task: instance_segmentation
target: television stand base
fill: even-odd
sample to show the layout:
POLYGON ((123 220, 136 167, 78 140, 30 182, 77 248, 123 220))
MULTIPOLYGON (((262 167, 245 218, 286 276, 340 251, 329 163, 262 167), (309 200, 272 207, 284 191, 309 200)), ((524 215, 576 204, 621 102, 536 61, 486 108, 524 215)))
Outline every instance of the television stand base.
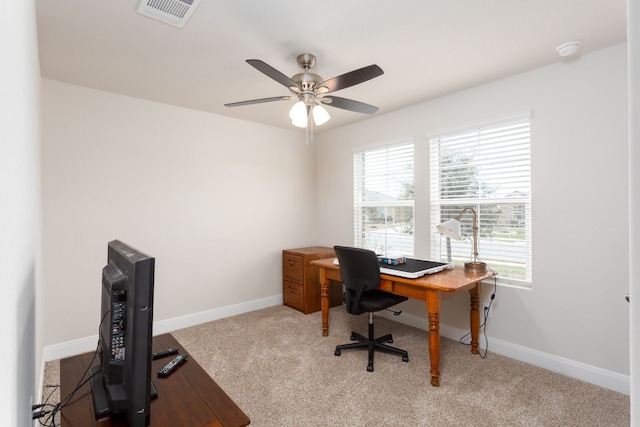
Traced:
POLYGON ((110 413, 111 409, 109 403, 101 372, 102 370, 100 366, 93 366, 90 370, 91 385, 94 413, 96 418, 101 418, 110 413))
MULTIPOLYGON (((153 378, 153 382, 158 391, 158 398, 151 401, 150 422, 149 427, 184 426, 206 426, 244 427, 250 424, 249 418, 230 398, 198 363, 196 359, 189 356, 188 360, 178 371, 166 378, 153 378)), ((127 427, 126 419, 111 413, 97 420, 94 416, 91 387, 91 380, 85 381, 91 366, 99 364, 93 352, 61 359, 60 364, 60 396, 67 396, 76 391, 59 413, 58 425, 62 427, 127 427)), ((169 334, 161 334, 153 338, 152 352, 157 352, 178 347, 180 354, 190 354, 169 334)), ((166 365, 166 360, 159 359, 152 362, 151 372, 156 372, 166 365)))
MULTIPOLYGON (((102 368, 98 365, 90 368, 90 373, 93 405, 95 418, 98 419, 102 418, 110 413, 111 409, 105 387, 103 378, 101 372, 102 368)), ((158 397, 158 392, 152 380, 151 382, 151 399, 154 399, 158 397)))

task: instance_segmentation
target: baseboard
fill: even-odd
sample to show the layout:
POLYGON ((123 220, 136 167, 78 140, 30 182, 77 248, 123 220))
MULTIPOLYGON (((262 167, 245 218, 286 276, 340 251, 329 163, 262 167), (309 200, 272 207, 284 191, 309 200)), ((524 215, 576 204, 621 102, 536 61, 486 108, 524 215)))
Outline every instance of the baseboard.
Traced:
MULTIPOLYGON (((624 375, 596 367, 493 338, 489 336, 490 352, 498 354, 574 378, 594 384, 623 394, 630 395, 630 376, 624 375)), ((159 321, 154 323, 154 335, 157 335, 227 317, 282 304, 282 294, 270 297, 246 302, 166 320, 159 321)), ((43 352, 43 362, 59 359, 95 350, 98 335, 44 347, 43 352)), ((387 313, 381 313, 380 316, 427 331, 428 323, 426 316, 418 316, 406 312, 397 317, 387 313)), ((440 328, 441 336, 454 340, 458 340, 468 332, 464 330, 442 324, 440 328)), ((481 335, 480 345, 482 349, 486 348, 486 342, 481 335)))
MULTIPOLYGON (((630 396, 630 376, 621 374, 532 349, 488 336, 489 351, 498 354, 558 373, 630 396)), ((423 330, 428 331, 428 321, 426 316, 418 316, 406 312, 399 316, 394 316, 386 312, 379 315, 383 317, 423 330)), ((440 335, 450 339, 457 340, 466 335, 469 331, 441 324, 440 329, 440 335)), ((486 350, 487 342, 481 333, 480 342, 480 347, 486 350)))
MULTIPOLYGON (((283 300, 282 294, 274 296, 205 311, 191 314, 175 318, 154 322, 153 331, 154 335, 157 335, 227 317, 282 304, 283 300)), ((92 336, 49 346, 45 346, 43 350, 43 363, 49 361, 60 359, 96 350, 97 345, 98 335, 92 336)))
POLYGON ((283 302, 283 296, 281 294, 261 299, 250 301, 206 311, 166 320, 154 322, 154 335, 158 335, 220 319, 269 307, 282 304, 283 302))

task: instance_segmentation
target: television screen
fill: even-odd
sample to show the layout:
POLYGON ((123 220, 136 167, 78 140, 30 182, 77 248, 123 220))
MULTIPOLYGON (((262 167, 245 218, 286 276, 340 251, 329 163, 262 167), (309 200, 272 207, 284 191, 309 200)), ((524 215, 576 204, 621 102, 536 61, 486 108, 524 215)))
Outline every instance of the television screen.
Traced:
POLYGON ((108 415, 116 417, 125 417, 129 427, 147 427, 150 422, 150 403, 152 394, 151 373, 154 278, 155 259, 120 241, 116 240, 108 243, 107 264, 102 271, 101 320, 99 330, 99 341, 98 350, 101 364, 92 371, 92 389, 95 413, 98 418, 108 415))

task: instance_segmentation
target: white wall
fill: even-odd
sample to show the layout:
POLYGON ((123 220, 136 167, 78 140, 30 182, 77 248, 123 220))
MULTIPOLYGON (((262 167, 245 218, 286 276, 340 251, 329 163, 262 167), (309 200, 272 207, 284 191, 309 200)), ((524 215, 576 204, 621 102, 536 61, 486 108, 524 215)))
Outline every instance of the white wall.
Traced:
POLYGON ((37 193, 38 178, 39 86, 40 82, 37 49, 34 3, 27 1, 3 4, 3 16, 10 16, 0 27, 0 55, 3 64, 0 68, 0 263, 2 298, 2 307, 0 311, 0 340, 3 346, 3 368, 0 392, 0 426, 27 426, 31 424, 30 415, 31 399, 35 400, 36 368, 40 346, 36 351, 36 272, 38 216, 37 193))
POLYGON ((306 144, 304 134, 94 90, 50 80, 43 80, 42 199, 42 264, 45 304, 42 308, 45 346, 57 345, 96 336, 99 321, 100 275, 106 260, 108 240, 120 239, 156 258, 154 320, 160 322, 257 300, 281 303, 281 250, 314 244, 313 147, 306 144))
MULTIPOLYGON (((627 290, 629 258, 627 136, 627 95, 626 44, 622 44, 411 107, 317 136, 316 170, 318 233, 320 244, 353 243, 352 148, 414 135, 416 143, 416 253, 422 257, 429 257, 428 151, 425 134, 429 131, 463 124, 528 109, 532 111, 533 284, 531 289, 499 287, 487 332, 494 343, 567 360, 610 373, 628 385, 629 363, 629 313, 624 297, 627 290)), ((457 330, 468 329, 468 298, 455 298, 444 302, 442 324, 457 330)), ((411 315, 426 317, 423 303, 409 300, 404 308, 411 315)), ((485 285, 482 293, 486 300, 491 286, 485 285)))
POLYGON ((628 47, 629 69, 629 106, 630 136, 629 140, 630 154, 630 229, 631 233, 630 250, 630 294, 632 295, 630 307, 630 335, 631 349, 630 353, 631 369, 631 426, 640 426, 640 320, 640 228, 637 223, 638 214, 640 210, 640 175, 637 170, 640 163, 640 32, 638 28, 640 21, 640 7, 637 2, 628 1, 628 47))

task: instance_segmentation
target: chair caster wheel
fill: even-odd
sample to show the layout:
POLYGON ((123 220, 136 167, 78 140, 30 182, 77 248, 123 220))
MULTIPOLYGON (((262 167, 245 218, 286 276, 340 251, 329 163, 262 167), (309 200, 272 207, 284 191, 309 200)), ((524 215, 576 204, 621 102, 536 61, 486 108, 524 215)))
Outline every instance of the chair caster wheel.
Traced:
POLYGON ((341 355, 341 351, 338 349, 336 349, 334 353, 335 356, 339 356, 341 355))
POLYGON ((387 343, 392 344, 394 342, 392 338, 388 340, 387 343))
POLYGON ((367 367, 367 371, 369 372, 373 372, 374 370, 373 366, 372 365, 368 365, 367 367))
POLYGON ((408 362, 409 360, 408 356, 402 356, 402 361, 404 362, 408 362))
POLYGON ((357 340, 356 336, 353 334, 350 336, 350 340, 353 341, 357 340))

